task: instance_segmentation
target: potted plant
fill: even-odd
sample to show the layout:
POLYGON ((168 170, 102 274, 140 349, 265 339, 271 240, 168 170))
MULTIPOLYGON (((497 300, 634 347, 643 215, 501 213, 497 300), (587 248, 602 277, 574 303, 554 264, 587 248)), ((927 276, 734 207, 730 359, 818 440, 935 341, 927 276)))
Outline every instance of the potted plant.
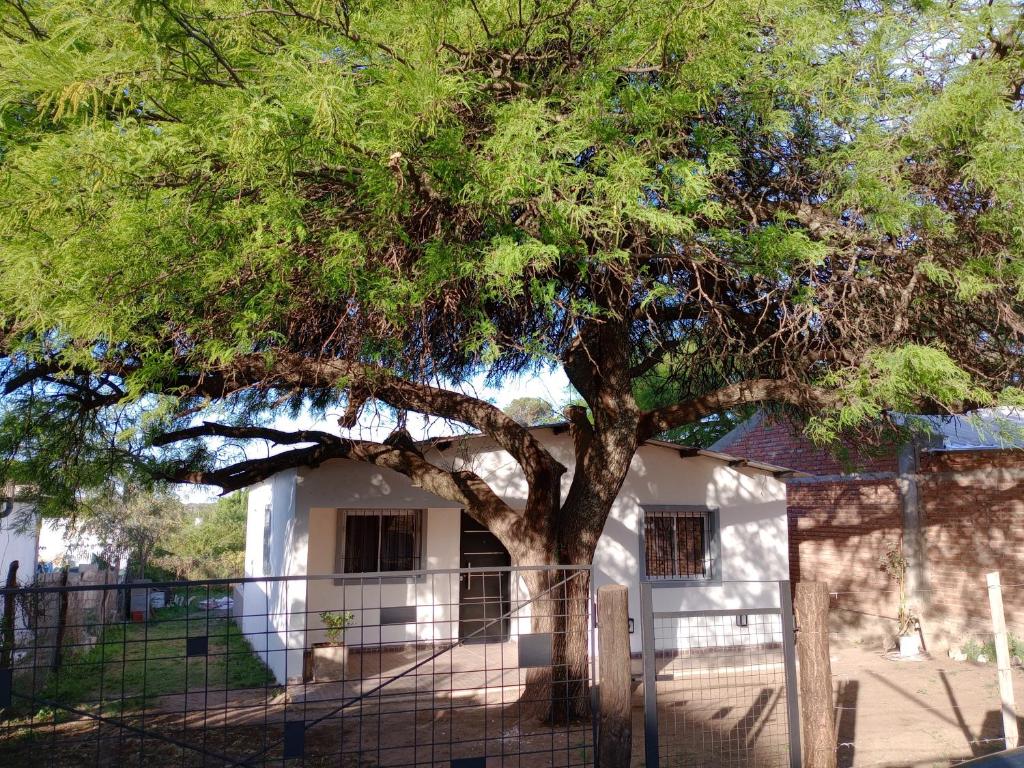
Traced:
POLYGON ((906 592, 907 561, 898 548, 892 546, 880 557, 880 565, 890 578, 896 582, 898 595, 897 626, 897 634, 900 657, 915 657, 921 653, 920 637, 917 631, 919 622, 916 616, 912 612, 908 603, 906 592))
POLYGON ((344 630, 353 623, 355 618, 351 612, 324 611, 319 614, 325 628, 326 642, 314 643, 311 650, 312 660, 312 677, 315 682, 330 682, 344 679, 347 665, 347 649, 344 643, 344 630))

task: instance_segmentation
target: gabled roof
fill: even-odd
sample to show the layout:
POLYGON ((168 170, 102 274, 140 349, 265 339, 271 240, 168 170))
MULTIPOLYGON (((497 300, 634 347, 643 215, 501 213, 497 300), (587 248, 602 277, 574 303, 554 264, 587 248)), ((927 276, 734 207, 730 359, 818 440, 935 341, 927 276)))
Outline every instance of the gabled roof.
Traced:
MULTIPOLYGON (((790 476, 807 476, 805 472, 765 462, 747 459, 718 451, 694 447, 657 439, 648 439, 642 445, 650 445, 678 452, 681 458, 700 456, 725 463, 733 467, 754 469, 777 477, 790 476)), ((482 433, 475 432, 466 434, 432 438, 418 441, 417 445, 424 447, 436 447, 443 451, 447 445, 460 440, 475 440, 489 437, 482 433)), ((549 429, 558 434, 568 431, 570 425, 566 421, 527 428, 532 432, 549 429)))

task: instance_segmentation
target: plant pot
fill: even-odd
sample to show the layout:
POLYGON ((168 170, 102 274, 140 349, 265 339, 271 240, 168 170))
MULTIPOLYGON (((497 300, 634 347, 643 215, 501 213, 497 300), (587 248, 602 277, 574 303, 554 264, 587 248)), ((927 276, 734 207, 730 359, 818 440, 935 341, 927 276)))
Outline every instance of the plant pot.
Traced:
POLYGON ((346 676, 348 653, 347 647, 342 643, 326 643, 314 643, 311 650, 312 660, 312 678, 314 682, 330 682, 343 680, 346 676))
POLYGON ((914 634, 902 635, 898 636, 899 648, 899 655, 902 657, 915 657, 920 655, 921 651, 921 643, 919 635, 914 634))

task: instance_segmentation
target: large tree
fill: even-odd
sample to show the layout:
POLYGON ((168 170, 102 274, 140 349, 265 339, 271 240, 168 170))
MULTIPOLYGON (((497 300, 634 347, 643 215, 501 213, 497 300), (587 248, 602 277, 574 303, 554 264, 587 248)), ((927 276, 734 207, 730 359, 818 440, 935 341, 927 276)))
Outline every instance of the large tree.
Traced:
POLYGON ((886 2, 770 0, 655 3, 626 0, 6 0, 0 4, 0 272, 0 349, 5 358, 0 446, 12 459, 6 472, 64 501, 115 466, 236 490, 280 470, 342 457, 390 468, 469 511, 499 536, 518 563, 588 563, 633 454, 642 440, 723 412, 770 402, 815 415, 814 429, 826 436, 892 409, 955 410, 1014 397, 1021 370, 1024 170, 1022 23, 1017 2, 886 2), (467 468, 434 466, 401 431, 381 444, 346 436, 370 403, 456 422, 489 435, 519 462, 530 486, 526 512, 518 515, 467 468), (493 381, 545 366, 561 366, 587 406, 569 409, 578 457, 567 493, 559 493, 564 468, 526 428, 461 387, 483 372, 493 381), (280 431, 266 425, 280 410, 343 411, 339 430, 280 431), (263 459, 233 460, 225 446, 262 439, 288 448, 263 459), (634 395, 635 383, 655 370, 669 396, 644 411, 634 395))

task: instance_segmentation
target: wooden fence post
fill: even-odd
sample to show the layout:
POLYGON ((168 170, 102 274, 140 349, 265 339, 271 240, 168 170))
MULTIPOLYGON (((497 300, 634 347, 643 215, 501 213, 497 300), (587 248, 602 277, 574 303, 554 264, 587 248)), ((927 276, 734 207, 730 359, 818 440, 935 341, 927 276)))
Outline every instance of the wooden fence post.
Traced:
MULTIPOLYGON (((60 590, 58 597, 58 610, 54 653, 51 664, 51 670, 55 672, 61 666, 63 659, 63 648, 65 639, 69 601, 67 590, 60 590)), ((65 565, 61 572, 60 587, 68 586, 69 566, 65 565)))
POLYGON ((602 768, 629 768, 632 746, 630 647, 628 629, 628 589, 620 585, 606 585, 598 588, 599 721, 598 765, 602 768))
POLYGON ((795 610, 797 622, 797 645, 799 665, 801 712, 803 739, 804 768, 837 768, 833 696, 828 633, 829 598, 828 587, 824 582, 800 581, 795 586, 795 610))
POLYGON ((1003 605, 1000 576, 999 572, 991 572, 986 575, 993 628, 996 654, 998 685, 1000 696, 1003 727, 1006 749, 1017 748, 1019 739, 1007 634, 1003 605))
POLYGON ((13 657, 15 642, 15 618, 16 608, 14 591, 17 587, 17 571, 19 567, 19 561, 15 560, 10 563, 5 585, 6 590, 4 595, 2 625, 0 629, 0 669, 12 668, 13 664, 13 657))

